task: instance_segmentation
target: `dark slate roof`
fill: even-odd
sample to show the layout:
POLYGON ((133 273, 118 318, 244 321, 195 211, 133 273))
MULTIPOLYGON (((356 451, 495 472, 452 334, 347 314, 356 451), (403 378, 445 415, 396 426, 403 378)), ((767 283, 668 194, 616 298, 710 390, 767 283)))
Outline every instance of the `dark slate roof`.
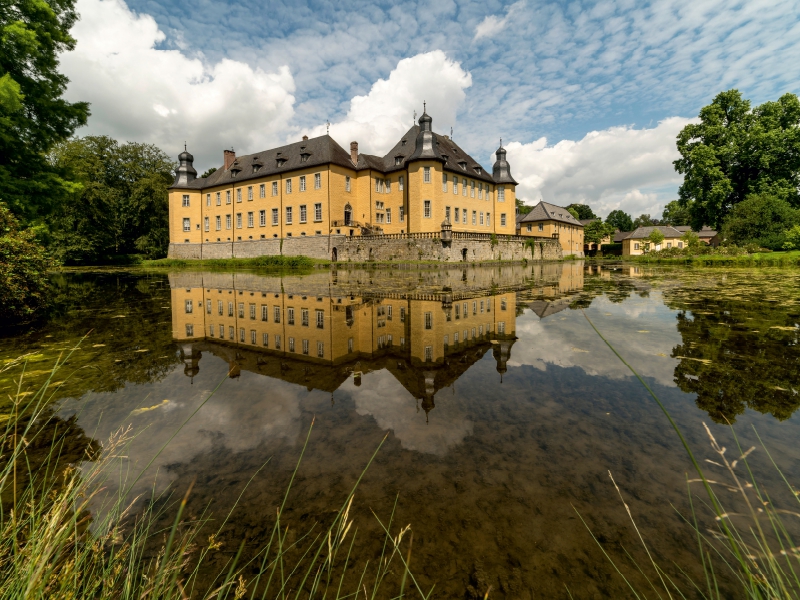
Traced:
POLYGON ((221 185, 228 185, 235 181, 237 182, 254 178, 332 163, 343 167, 354 168, 349 154, 328 135, 324 135, 264 151, 237 157, 228 171, 221 167, 206 178, 198 178, 186 185, 173 185, 173 187, 200 189, 221 185), (254 165, 261 165, 258 171, 253 171, 254 165), (302 162, 303 154, 308 155, 306 162, 302 162), (238 174, 233 178, 232 173, 238 168, 238 174), (283 162, 279 163, 280 158, 283 162))
POLYGON ((527 222, 535 222, 549 220, 554 220, 576 226, 583 227, 583 223, 574 217, 564 208, 541 201, 525 216, 518 223, 527 222))
POLYGON ((580 222, 584 226, 592 222, 597 221, 601 221, 601 219, 599 218, 594 218, 592 219, 581 219, 580 222))
POLYGON ((647 227, 639 227, 634 231, 629 233, 624 239, 643 239, 648 238, 653 231, 657 229, 667 238, 679 238, 683 233, 670 226, 649 226, 647 227))
POLYGON ((629 236, 629 235, 634 232, 628 232, 616 231, 613 237, 613 242, 616 243, 620 243, 629 236))

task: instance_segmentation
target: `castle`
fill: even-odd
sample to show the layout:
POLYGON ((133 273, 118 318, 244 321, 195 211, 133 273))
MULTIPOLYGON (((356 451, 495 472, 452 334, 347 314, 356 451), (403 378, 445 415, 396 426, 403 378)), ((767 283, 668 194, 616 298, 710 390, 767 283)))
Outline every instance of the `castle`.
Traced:
POLYGON ((433 133, 432 118, 425 111, 417 122, 384 157, 358 153, 358 143, 352 141, 349 154, 327 134, 310 140, 306 135, 300 142, 240 157, 225 149, 223 166, 205 178, 198 178, 190 152, 181 152, 175 180, 169 191, 170 235, 170 256, 215 256, 214 246, 230 247, 237 242, 339 235, 351 237, 381 234, 439 234, 444 228, 456 233, 515 236, 515 182, 502 145, 496 152, 497 159, 490 174, 448 136, 433 133), (182 245, 201 249, 193 254, 182 245))

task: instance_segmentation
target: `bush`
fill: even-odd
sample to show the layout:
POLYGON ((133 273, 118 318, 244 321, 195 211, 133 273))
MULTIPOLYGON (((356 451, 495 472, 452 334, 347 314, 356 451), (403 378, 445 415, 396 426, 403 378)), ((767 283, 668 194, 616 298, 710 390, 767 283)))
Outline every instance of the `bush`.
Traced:
POLYGON ((31 230, 20 230, 18 221, 6 206, 0 202, 0 322, 10 321, 18 323, 30 320, 36 316, 46 304, 48 287, 47 270, 53 266, 54 262, 42 246, 37 243, 35 233, 31 230))
POLYGON ((788 250, 800 250, 800 225, 796 225, 784 233, 785 240, 783 244, 783 249, 788 250))
POLYGON ((769 194, 753 194, 735 206, 723 224, 723 237, 731 242, 740 246, 751 243, 773 250, 781 250, 786 240, 787 230, 800 223, 800 210, 796 210, 786 201, 769 194))

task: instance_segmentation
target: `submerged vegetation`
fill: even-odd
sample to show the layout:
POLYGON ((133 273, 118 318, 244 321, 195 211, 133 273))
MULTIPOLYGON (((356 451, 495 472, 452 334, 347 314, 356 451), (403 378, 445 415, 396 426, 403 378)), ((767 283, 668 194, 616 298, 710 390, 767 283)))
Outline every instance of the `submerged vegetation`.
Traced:
POLYGON ((326 265, 330 262, 314 259, 304 256, 267 255, 253 258, 210 259, 200 260, 168 259, 144 260, 140 266, 150 267, 187 268, 217 269, 250 268, 309 270, 318 265, 326 265))

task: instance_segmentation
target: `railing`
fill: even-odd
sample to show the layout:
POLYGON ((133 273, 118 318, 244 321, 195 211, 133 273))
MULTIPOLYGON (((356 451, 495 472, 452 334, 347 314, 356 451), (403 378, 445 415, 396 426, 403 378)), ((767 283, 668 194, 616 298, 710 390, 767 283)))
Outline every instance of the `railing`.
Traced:
MULTIPOLYGON (((524 242, 530 240, 540 242, 551 241, 558 238, 531 236, 527 236, 470 232, 459 232, 453 231, 451 235, 451 239, 481 241, 488 241, 494 239, 501 241, 505 241, 524 242)), ((441 238, 441 231, 433 232, 400 233, 388 234, 366 234, 361 236, 362 238, 373 239, 437 239, 441 238)))

